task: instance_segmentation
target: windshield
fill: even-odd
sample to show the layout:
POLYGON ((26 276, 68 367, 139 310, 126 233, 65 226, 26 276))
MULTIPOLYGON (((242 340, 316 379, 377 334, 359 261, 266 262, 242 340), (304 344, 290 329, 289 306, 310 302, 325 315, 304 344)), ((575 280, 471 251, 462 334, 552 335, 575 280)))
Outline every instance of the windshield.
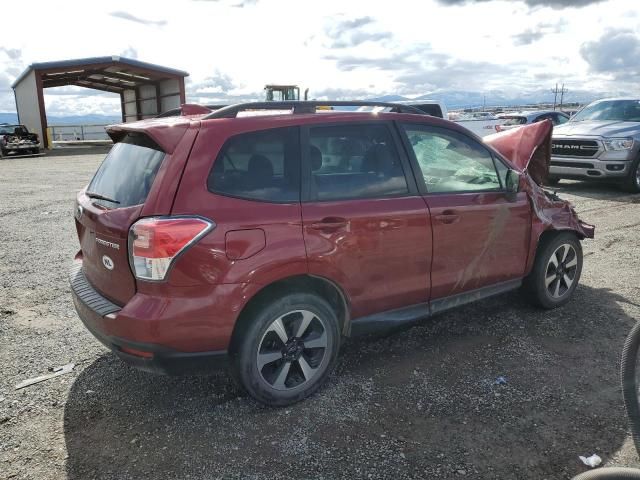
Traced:
POLYGON ((640 100, 611 100, 592 103, 577 113, 570 121, 575 122, 590 120, 623 121, 640 122, 640 100))
POLYGON ((26 129, 24 126, 20 125, 3 125, 1 126, 0 127, 0 135, 4 135, 9 134, 9 135, 20 134, 26 133, 26 129))

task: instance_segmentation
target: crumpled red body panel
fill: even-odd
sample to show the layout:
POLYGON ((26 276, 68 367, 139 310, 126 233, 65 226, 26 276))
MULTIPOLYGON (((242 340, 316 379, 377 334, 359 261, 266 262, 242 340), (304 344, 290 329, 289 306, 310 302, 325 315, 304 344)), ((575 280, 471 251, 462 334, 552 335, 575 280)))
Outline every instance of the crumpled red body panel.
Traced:
MULTIPOLYGON (((535 252, 541 235, 548 230, 563 231, 573 231, 581 239, 594 237, 595 227, 584 222, 580 219, 570 203, 543 188, 548 177, 551 153, 551 139, 553 126, 551 120, 547 120, 485 137, 483 141, 500 153, 510 163, 512 168, 520 173, 520 181, 519 190, 527 193, 532 207, 532 226, 529 252, 535 252)), ((535 254, 530 254, 528 259, 526 273, 530 272, 535 258, 535 254)))
POLYGON ((553 126, 551 120, 539 122, 487 136, 483 138, 484 142, 491 146, 509 160, 514 168, 521 172, 527 171, 532 179, 540 185, 545 185, 548 179, 551 153, 551 141, 553 126))

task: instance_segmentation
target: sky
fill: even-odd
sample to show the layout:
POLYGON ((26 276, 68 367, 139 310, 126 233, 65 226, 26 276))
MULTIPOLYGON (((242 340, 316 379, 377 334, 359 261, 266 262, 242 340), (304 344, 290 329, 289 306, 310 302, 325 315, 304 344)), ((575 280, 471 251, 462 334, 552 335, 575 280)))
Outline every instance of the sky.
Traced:
MULTIPOLYGON (((149 1, 137 0, 100 2, 59 0, 20 0, 20 10, 34 12, 26 23, 19 20, 4 22, 0 34, 0 112, 16 111, 10 84, 30 63, 96 56, 120 55, 187 71, 187 101, 194 103, 229 102, 263 98, 263 86, 268 83, 293 83, 309 89, 311 99, 351 99, 394 94, 412 97, 428 94, 435 97, 446 92, 492 92, 508 97, 547 95, 556 82, 566 83, 568 100, 584 91, 600 95, 640 95, 640 11, 637 0, 421 0, 366 1, 342 0, 197 0, 149 1)), ((61 87, 44 91, 48 115, 120 114, 119 96, 75 87, 61 87)))

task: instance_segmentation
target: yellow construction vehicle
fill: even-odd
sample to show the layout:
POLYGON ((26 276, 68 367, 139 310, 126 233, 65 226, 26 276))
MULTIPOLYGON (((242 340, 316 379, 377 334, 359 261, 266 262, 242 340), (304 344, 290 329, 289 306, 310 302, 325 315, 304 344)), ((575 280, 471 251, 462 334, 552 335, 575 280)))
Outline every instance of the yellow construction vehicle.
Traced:
MULTIPOLYGON (((266 101, 300 101, 300 88, 296 85, 285 85, 269 84, 264 87, 266 97, 266 101)), ((304 100, 307 100, 309 88, 304 91, 304 100)))

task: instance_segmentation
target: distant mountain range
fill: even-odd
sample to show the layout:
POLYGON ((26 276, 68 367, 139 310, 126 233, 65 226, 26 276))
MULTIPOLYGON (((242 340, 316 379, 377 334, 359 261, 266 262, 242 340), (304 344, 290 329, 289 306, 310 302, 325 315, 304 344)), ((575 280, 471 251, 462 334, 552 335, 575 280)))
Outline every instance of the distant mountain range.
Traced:
MULTIPOLYGON (((449 110, 463 108, 485 106, 511 106, 553 102, 554 96, 550 90, 539 90, 511 95, 501 91, 476 92, 452 90, 443 90, 431 92, 420 96, 411 98, 392 94, 375 97, 367 100, 390 102, 405 100, 436 100, 442 102, 449 110)), ((48 125, 68 125, 109 124, 121 122, 121 116, 95 115, 56 116, 48 116, 48 125)), ((600 92, 592 92, 580 90, 571 90, 564 98, 564 102, 588 103, 596 99, 613 95, 600 92)), ((5 112, 0 112, 0 123, 17 123, 17 117, 15 113, 5 112)))
MULTIPOLYGON (((484 105, 489 106, 510 106, 553 102, 554 96, 550 90, 540 90, 513 95, 508 95, 501 91, 479 92, 448 90, 441 90, 410 98, 398 95, 386 95, 373 98, 369 100, 389 102, 407 100, 434 100, 442 102, 449 109, 476 107, 484 105)), ((604 93, 574 90, 565 95, 564 103, 574 102, 581 103, 586 103, 609 95, 604 93)))

